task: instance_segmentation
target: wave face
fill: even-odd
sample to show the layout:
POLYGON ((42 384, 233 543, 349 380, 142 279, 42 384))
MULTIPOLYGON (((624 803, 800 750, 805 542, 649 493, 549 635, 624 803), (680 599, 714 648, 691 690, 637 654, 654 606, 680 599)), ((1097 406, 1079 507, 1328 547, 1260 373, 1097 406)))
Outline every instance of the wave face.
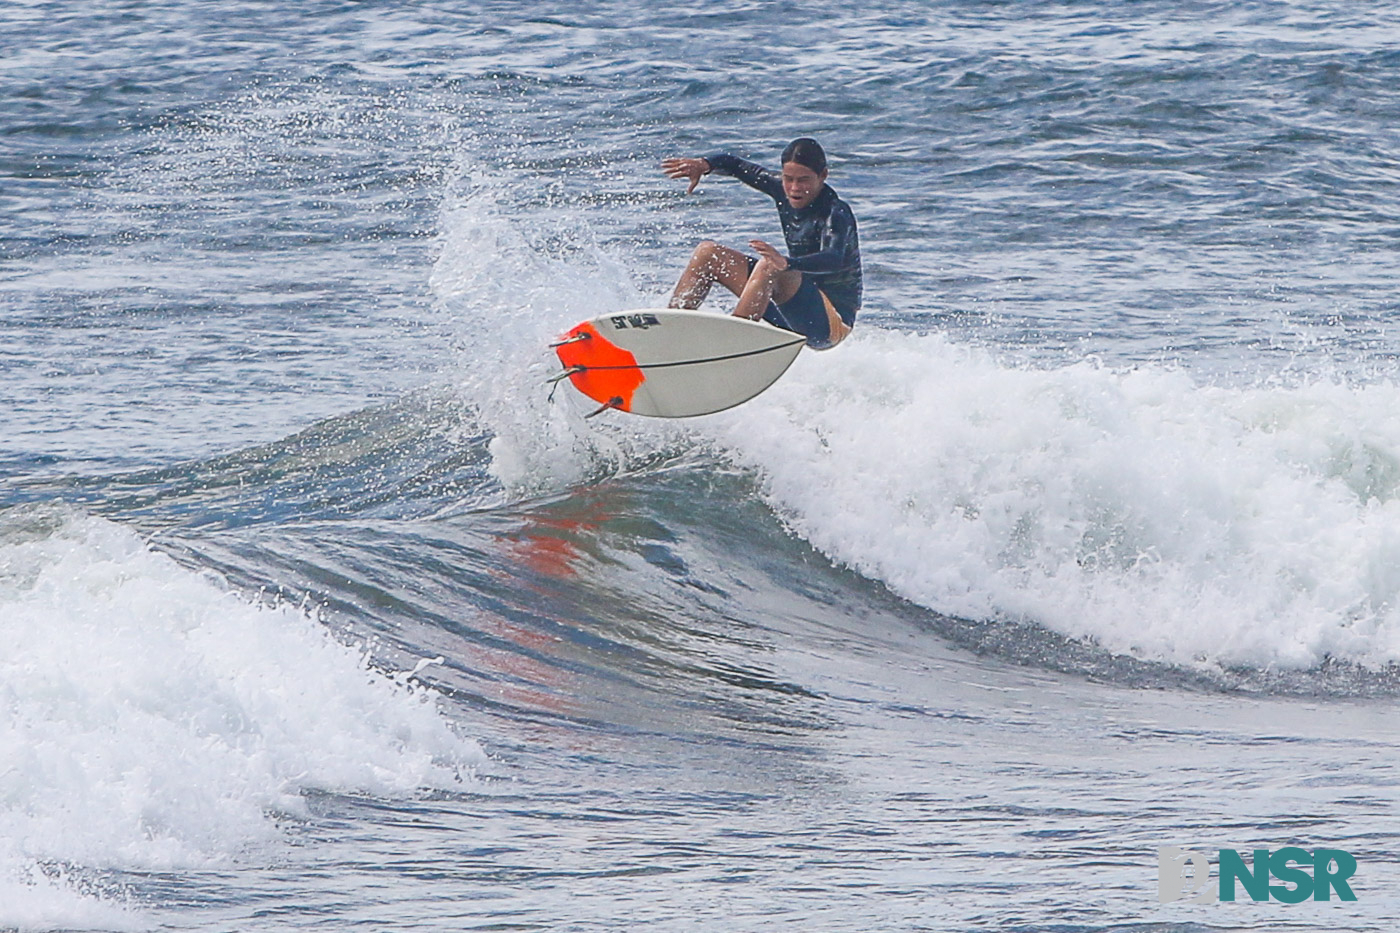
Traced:
POLYGON ((1231 913, 1238 929, 1394 930, 1394 701, 1400 693, 1400 438, 1392 264, 1397 54, 1386 12, 1353 4, 1215 3, 775 4, 673 10, 641 3, 252 4, 233 12, 203 0, 76 6, 36 0, 0 8, 0 630, 0 931, 314 929, 1019 930, 1217 929, 1216 907, 1157 902, 1155 848, 1335 847, 1358 858, 1357 901, 1231 913), (861 225, 868 296, 853 337, 831 353, 805 353, 775 387, 739 409, 681 423, 600 416, 552 377, 550 340, 583 317, 662 302, 696 240, 778 239, 772 206, 728 179, 709 178, 689 197, 657 171, 662 157, 727 149, 768 164, 795 135, 819 136, 861 225))
POLYGON ((1400 504, 1400 426, 1391 415, 1400 396, 1391 382, 1360 383, 1333 375, 1299 379, 1213 381, 1175 365, 1110 366, 1097 360, 1050 368, 928 334, 864 329, 837 353, 804 355, 778 387, 743 408, 682 426, 615 421, 601 428, 578 418, 582 405, 541 405, 538 388, 548 364, 511 357, 510 346, 545 344, 580 300, 589 307, 624 307, 658 299, 632 293, 616 264, 591 240, 545 272, 519 221, 499 214, 500 189, 476 187, 448 212, 448 237, 433 278, 445 304, 458 308, 484 301, 494 326, 461 352, 462 391, 491 435, 492 474, 511 489, 536 492, 567 488, 598 472, 644 466, 661 451, 699 450, 762 477, 762 493, 792 531, 837 562, 936 612, 957 617, 1022 621, 1138 659, 1209 668, 1310 669, 1338 661, 1381 671, 1400 658, 1394 516, 1400 504), (487 267, 505 280, 557 282, 508 297, 479 290, 487 267))
MULTIPOLYGON (((0 735, 4 772, 0 868, 9 869, 0 885, 14 925, 48 896, 70 868, 163 871, 174 867, 237 866, 241 853, 276 838, 275 823, 307 817, 306 793, 329 791, 400 795, 428 787, 456 789, 484 759, 478 746, 455 736, 419 691, 369 668, 364 653, 337 643, 313 612, 292 606, 260 604, 154 551, 128 528, 70 509, 20 507, 0 513, 0 627, 7 647, 0 669, 7 723, 0 735)), ((71 923, 101 923, 106 914, 79 899, 71 923)))

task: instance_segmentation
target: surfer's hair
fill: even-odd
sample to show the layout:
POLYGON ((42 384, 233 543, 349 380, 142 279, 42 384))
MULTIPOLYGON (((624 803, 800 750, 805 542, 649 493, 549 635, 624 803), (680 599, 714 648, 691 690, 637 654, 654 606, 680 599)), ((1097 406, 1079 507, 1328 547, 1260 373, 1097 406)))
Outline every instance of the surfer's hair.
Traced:
POLYGON ((821 146, 815 139, 808 137, 794 139, 784 150, 781 159, 783 165, 793 162, 805 166, 820 175, 827 172, 827 158, 821 146))

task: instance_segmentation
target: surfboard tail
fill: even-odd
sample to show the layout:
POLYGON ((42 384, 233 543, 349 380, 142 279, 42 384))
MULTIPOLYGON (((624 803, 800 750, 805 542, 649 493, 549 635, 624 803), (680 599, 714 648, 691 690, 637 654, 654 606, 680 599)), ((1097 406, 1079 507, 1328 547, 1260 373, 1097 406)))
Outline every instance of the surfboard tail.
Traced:
POLYGON ((637 388, 645 382, 645 375, 634 354, 609 341, 599 333, 594 322, 584 322, 574 328, 555 346, 556 354, 563 365, 568 378, 577 390, 605 407, 595 414, 610 407, 625 411, 630 410, 632 398, 637 388))
POLYGON ((551 344, 564 368, 552 382, 567 380, 575 389, 602 406, 589 417, 611 408, 653 417, 688 417, 720 411, 741 403, 764 391, 784 373, 806 342, 802 336, 770 325, 720 314, 674 309, 643 309, 604 316, 580 323, 551 344))

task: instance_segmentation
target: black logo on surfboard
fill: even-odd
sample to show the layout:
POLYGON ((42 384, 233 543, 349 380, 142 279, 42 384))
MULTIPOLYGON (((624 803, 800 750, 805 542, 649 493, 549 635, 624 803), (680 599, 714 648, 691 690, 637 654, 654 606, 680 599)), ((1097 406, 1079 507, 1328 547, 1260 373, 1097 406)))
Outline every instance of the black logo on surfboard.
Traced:
POLYGON ((615 329, 644 329, 662 324, 655 314, 630 314, 610 317, 615 329))

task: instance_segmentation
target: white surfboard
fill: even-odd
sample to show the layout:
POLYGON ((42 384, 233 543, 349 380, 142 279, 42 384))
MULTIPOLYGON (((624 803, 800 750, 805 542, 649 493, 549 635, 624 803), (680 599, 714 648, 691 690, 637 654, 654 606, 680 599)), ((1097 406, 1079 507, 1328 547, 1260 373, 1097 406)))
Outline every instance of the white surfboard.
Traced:
POLYGON ((553 345, 564 368, 558 379, 566 378, 578 390, 604 407, 654 417, 688 417, 716 412, 738 405, 767 389, 785 372, 805 344, 804 336, 763 323, 712 312, 668 309, 641 309, 606 315, 578 324, 553 345))

